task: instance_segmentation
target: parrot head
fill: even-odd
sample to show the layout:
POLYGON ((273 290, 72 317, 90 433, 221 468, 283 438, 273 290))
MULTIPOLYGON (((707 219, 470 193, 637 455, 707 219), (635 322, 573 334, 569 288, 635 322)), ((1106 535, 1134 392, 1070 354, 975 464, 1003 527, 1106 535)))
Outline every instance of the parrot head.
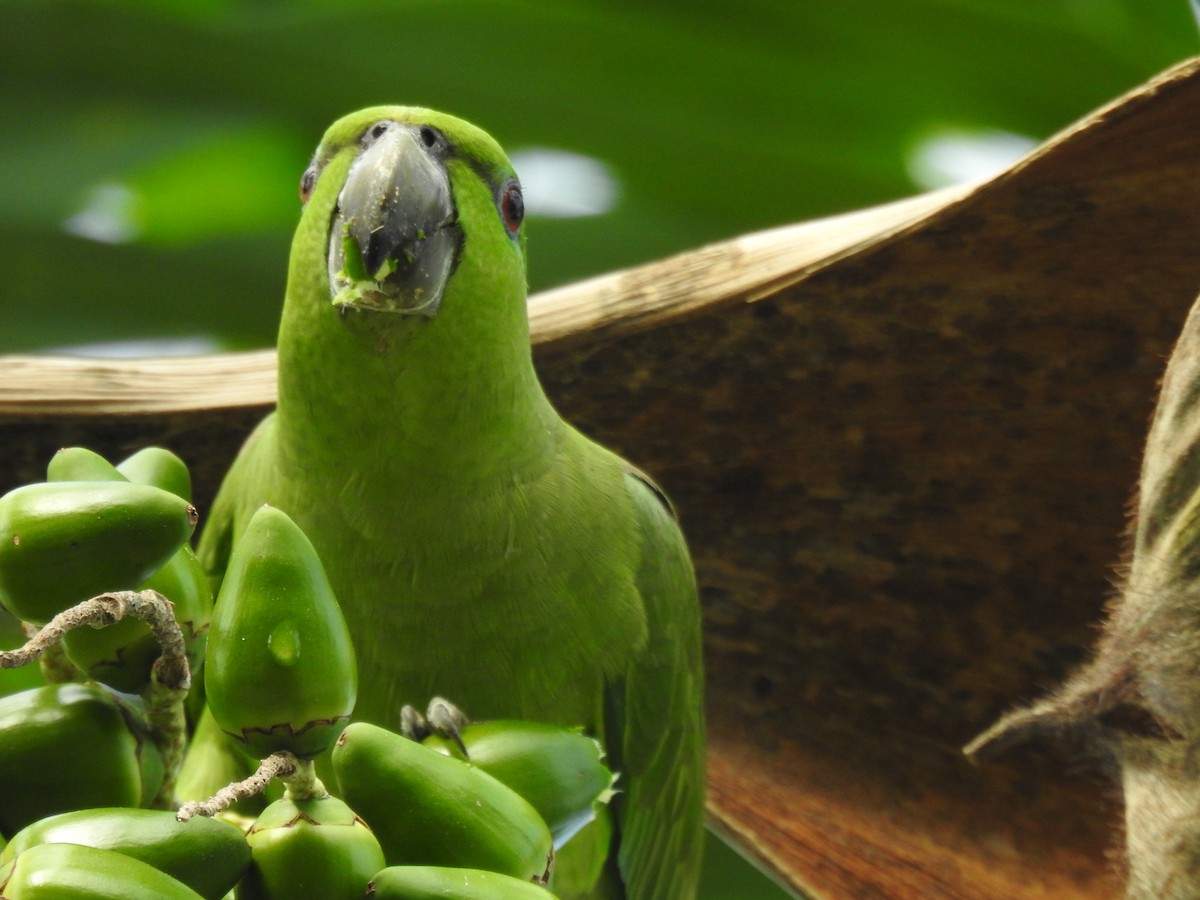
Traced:
POLYGON ((292 244, 286 293, 278 337, 280 430, 298 447, 311 423, 335 423, 358 444, 369 439, 384 443, 376 453, 380 465, 402 465, 381 419, 401 419, 412 434, 438 435, 438 453, 409 441, 408 466, 431 466, 435 456, 450 466, 445 446, 473 447, 481 434, 494 432, 496 441, 506 441, 518 417, 540 422, 551 417, 532 363, 527 302, 523 198, 517 175, 501 147, 481 129, 444 113, 412 107, 378 106, 346 115, 328 128, 300 182, 302 210, 292 244), (470 431, 470 445, 447 437, 457 428, 470 431), (514 397, 526 398, 521 412, 514 408, 514 397))
POLYGON ((305 280, 304 296, 323 295, 344 320, 360 316, 385 320, 388 328, 400 319, 434 319, 456 295, 477 297, 480 284, 491 284, 491 294, 519 292, 523 303, 525 284, 524 240, 521 226, 525 212, 519 180, 501 147, 484 132, 466 122, 432 110, 408 107, 372 107, 345 116, 329 127, 299 185, 304 210, 293 249, 293 275, 305 280))

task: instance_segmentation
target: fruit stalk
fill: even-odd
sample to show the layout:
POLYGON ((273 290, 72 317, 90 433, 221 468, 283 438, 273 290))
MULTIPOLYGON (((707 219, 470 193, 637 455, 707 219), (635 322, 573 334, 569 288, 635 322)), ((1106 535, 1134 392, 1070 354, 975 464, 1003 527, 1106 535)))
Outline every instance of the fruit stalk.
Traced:
MULTIPOLYGON (((53 684, 69 683, 85 680, 85 676, 67 655, 61 644, 55 643, 45 647, 39 661, 42 676, 46 683, 53 684)), ((27 641, 35 637, 39 631, 38 626, 28 622, 21 622, 21 628, 27 641)), ((27 663, 12 665, 18 667, 27 663)))
POLYGON ((314 759, 296 758, 296 766, 294 772, 289 775, 284 774, 279 777, 286 789, 285 797, 293 801, 306 801, 328 797, 329 793, 320 779, 316 775, 314 759))
MULTIPOLYGON (((301 762, 289 751, 279 751, 264 758, 255 772, 244 780, 232 783, 219 790, 206 801, 190 801, 182 805, 175 817, 180 821, 186 821, 196 815, 210 817, 216 815, 238 801, 261 794, 274 778, 288 779, 297 773, 301 762)), ((308 760, 310 772, 312 762, 308 760)))
POLYGON ((151 683, 143 694, 147 719, 154 742, 163 758, 165 778, 153 805, 164 806, 170 803, 186 744, 186 726, 183 703, 191 681, 182 632, 174 617, 171 603, 155 590, 141 591, 114 591, 86 600, 56 615, 20 648, 0 652, 0 668, 15 668, 31 663, 59 643, 64 634, 86 625, 98 628, 105 627, 129 617, 146 621, 161 648, 161 654, 153 666, 151 683))
POLYGON ((103 594, 80 603, 56 615, 20 648, 0 652, 0 668, 16 668, 36 660, 51 647, 57 644, 65 633, 83 626, 104 627, 133 616, 148 623, 162 649, 162 657, 156 667, 159 681, 168 689, 186 691, 190 685, 190 671, 187 663, 182 632, 174 619, 169 601, 155 591, 117 591, 103 594))

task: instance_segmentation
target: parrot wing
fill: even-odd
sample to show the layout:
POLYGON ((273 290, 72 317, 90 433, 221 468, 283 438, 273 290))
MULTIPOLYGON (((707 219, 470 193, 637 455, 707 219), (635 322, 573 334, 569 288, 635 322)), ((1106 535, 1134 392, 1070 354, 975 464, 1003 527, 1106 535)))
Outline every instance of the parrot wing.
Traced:
POLYGON ((700 611, 693 568, 684 541, 666 498, 646 476, 629 466, 625 479, 636 509, 643 547, 636 581, 646 609, 649 640, 622 679, 609 688, 609 724, 606 729, 614 768, 620 769, 618 803, 620 825, 618 863, 624 882, 635 886, 628 894, 629 900, 695 896, 704 837, 704 742, 703 673, 700 638, 700 611))

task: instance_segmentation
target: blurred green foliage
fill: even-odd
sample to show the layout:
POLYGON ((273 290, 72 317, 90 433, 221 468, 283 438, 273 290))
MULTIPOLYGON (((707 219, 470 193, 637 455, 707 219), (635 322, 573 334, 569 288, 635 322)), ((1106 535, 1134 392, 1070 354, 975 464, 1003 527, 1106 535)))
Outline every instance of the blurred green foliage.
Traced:
POLYGON ((580 153, 601 162, 617 186, 617 201, 604 215, 530 219, 532 285, 551 286, 748 231, 896 198, 916 191, 907 160, 916 144, 939 129, 996 129, 1040 139, 1195 50, 1198 35, 1186 0, 691 0, 1 0, 0 13, 0 234, 8 264, 0 289, 0 352, 87 342, 206 335, 229 347, 271 344, 284 280, 289 235, 297 214, 296 182, 326 124, 360 105, 398 102, 439 107, 476 121, 512 150, 539 147, 580 153))

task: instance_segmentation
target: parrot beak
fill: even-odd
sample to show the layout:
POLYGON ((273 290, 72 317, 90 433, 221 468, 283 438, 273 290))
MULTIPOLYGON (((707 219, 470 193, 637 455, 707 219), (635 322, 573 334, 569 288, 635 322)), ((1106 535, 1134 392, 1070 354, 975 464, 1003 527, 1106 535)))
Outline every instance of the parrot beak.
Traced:
POLYGON ((446 167, 421 141, 420 128, 387 121, 373 126, 372 133, 380 132, 353 162, 340 195, 331 226, 327 261, 332 302, 344 314, 353 309, 391 312, 432 317, 437 313, 447 281, 455 266, 462 239, 446 167))

